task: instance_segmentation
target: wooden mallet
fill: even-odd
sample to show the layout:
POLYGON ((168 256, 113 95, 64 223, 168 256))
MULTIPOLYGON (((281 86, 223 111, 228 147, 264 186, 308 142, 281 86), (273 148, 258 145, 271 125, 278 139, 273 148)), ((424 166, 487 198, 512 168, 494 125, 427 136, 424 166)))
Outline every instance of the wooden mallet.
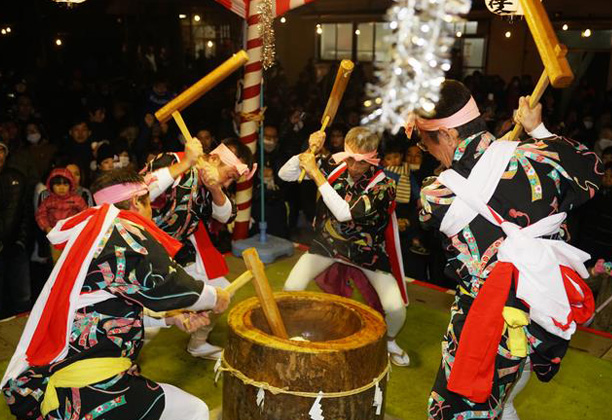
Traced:
MULTIPOLYGON (((239 276, 224 289, 226 291, 232 296, 241 288, 247 284, 252 278, 253 280, 253 275, 250 270, 247 270, 239 276)), ((156 318, 172 317, 180 314, 192 312, 193 311, 183 310, 181 309, 164 312, 156 312, 146 309, 146 315, 156 318)), ((189 324, 189 319, 184 319, 183 323, 187 329, 189 327, 188 322, 189 324)))
POLYGON ((246 266, 253 276, 255 289, 265 316, 273 334, 278 337, 288 339, 289 337, 281 317, 279 309, 274 297, 273 293, 264 270, 264 266, 259 257, 256 248, 249 248, 241 253, 246 266))
MULTIPOLYGON (((332 122, 336 114, 345 91, 354 67, 354 63, 351 60, 345 59, 341 61, 336 77, 327 105, 321 119, 321 131, 324 131, 332 122)), ((298 179, 299 184, 302 182, 306 174, 305 170, 302 171, 298 179)), ((310 148, 309 153, 314 153, 317 151, 310 148)))
POLYGON ((156 112, 155 117, 162 123, 167 122, 170 118, 174 119, 182 134, 186 141, 189 141, 192 137, 180 113, 183 110, 209 91, 235 71, 242 67, 250 59, 245 50, 241 50, 183 92, 156 112))
MULTIPOLYGON (((540 0, 519 0, 522 8, 529 28, 543 62, 545 68, 530 98, 529 104, 530 108, 535 107, 540 100, 549 83, 556 88, 564 88, 569 86, 574 80, 574 75, 566 58, 567 48, 559 43, 558 39, 546 12, 540 0)), ((522 132, 523 128, 520 124, 517 124, 509 135, 508 140, 517 140, 522 132)))

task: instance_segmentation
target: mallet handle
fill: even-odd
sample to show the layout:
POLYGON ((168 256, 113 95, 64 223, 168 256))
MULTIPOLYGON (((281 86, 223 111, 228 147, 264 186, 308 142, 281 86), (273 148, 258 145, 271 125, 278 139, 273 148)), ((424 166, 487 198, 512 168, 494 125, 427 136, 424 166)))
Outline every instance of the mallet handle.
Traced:
POLYGON ((287 339, 289 338, 278 307, 274 298, 273 293, 264 270, 264 266, 259 257, 256 248, 251 248, 244 250, 242 255, 247 268, 252 274, 254 278, 254 286, 265 316, 273 334, 281 338, 287 339))
MULTIPOLYGON (((351 60, 345 59, 341 61, 341 62, 337 72, 334 84, 321 120, 322 127, 320 131, 324 131, 334 119, 354 68, 354 64, 351 60)), ((298 183, 301 183, 305 177, 306 171, 302 170, 298 179, 298 183)), ((311 154, 316 152, 309 150, 311 154)))
POLYGON ((231 295, 235 294, 239 289, 248 283, 253 279, 253 275, 251 271, 247 270, 233 281, 233 282, 224 289, 231 295))
POLYGON ((210 73, 191 86, 155 113, 156 118, 161 122, 167 122, 175 111, 181 111, 187 107, 230 75, 248 62, 249 57, 245 50, 241 50, 223 63, 210 73))
MULTIPOLYGON (((529 105, 530 108, 534 108, 538 103, 546 90, 549 84, 550 80, 548 77, 546 69, 545 68, 534 89, 534 90, 530 96, 529 105)), ((523 131, 523 126, 520 124, 516 124, 514 128, 510 134, 508 138, 509 141, 513 141, 518 140, 523 131)))
POLYGON ((186 142, 191 140, 192 138, 190 133, 179 111, 174 111, 172 114, 172 118, 174 119, 186 142))
MULTIPOLYGON (((253 277, 253 275, 249 269, 239 276, 224 289, 226 291, 231 295, 233 295, 241 288, 247 284, 253 277)), ((181 313, 190 312, 186 310, 180 309, 175 310, 171 310, 166 312, 156 312, 147 310, 147 315, 152 317, 159 318, 169 317, 177 315, 181 313)))
MULTIPOLYGON (((326 116, 321 127, 321 131, 325 131, 330 121, 330 117, 326 116)), ((298 179, 298 183, 301 183, 305 177, 306 173, 306 171, 302 169, 302 170, 298 179)), ((314 154, 317 152, 316 151, 313 147, 309 148, 308 152, 314 154)))

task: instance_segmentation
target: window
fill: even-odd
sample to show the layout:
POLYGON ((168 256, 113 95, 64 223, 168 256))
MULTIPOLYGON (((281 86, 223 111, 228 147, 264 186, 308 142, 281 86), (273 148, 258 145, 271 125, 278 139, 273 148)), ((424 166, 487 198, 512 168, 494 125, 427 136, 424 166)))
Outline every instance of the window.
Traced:
POLYGON ((320 43, 320 59, 325 60, 340 60, 346 58, 352 58, 353 42, 353 23, 327 23, 325 24, 321 24, 320 43))
POLYGON ((370 22, 371 23, 358 23, 356 33, 357 37, 357 61, 372 61, 374 57, 374 23, 370 22))
POLYGON ((473 21, 459 22, 453 25, 453 30, 457 38, 456 47, 460 53, 462 65, 462 72, 463 76, 469 75, 475 71, 483 71, 485 66, 486 52, 486 43, 485 36, 486 26, 483 22, 473 21))
POLYGON ((214 11, 207 8, 202 8, 198 13, 190 14, 181 14, 180 20, 182 40, 184 49, 187 53, 193 57, 203 57, 210 58, 226 51, 233 51, 239 48, 242 44, 242 37, 240 30, 236 30, 237 26, 231 24, 235 21, 233 16, 223 12, 214 11))
POLYGON ((389 59, 390 49, 391 42, 387 38, 392 35, 392 31, 389 26, 388 22, 377 22, 375 28, 375 61, 385 61, 389 59))
POLYGON ((360 22, 358 23, 324 23, 317 27, 320 35, 319 46, 319 59, 324 60, 338 60, 346 58, 361 61, 379 61, 387 59, 389 52, 389 42, 386 41, 386 37, 392 33, 387 22, 360 22))

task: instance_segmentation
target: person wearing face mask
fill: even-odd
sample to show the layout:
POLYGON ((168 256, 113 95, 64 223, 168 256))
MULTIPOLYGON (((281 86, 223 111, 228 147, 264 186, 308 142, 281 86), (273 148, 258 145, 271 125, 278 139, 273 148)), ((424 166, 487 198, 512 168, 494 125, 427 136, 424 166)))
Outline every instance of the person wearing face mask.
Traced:
POLYGON ((602 170, 598 157, 579 142, 550 134, 541 122, 541 106, 530 109, 527 98, 520 98, 517 119, 533 139, 519 142, 498 140, 488 131, 470 91, 459 81, 447 80, 441 85, 440 98, 431 116, 425 117, 414 115, 407 123, 407 131, 418 129, 420 147, 435 157, 446 168, 439 176, 430 180, 421 192, 422 210, 419 218, 427 228, 439 230, 444 235, 443 246, 447 256, 446 274, 458 284, 448 328, 442 342, 442 360, 428 401, 428 419, 433 420, 454 418, 519 419, 511 403, 516 390, 523 387, 531 369, 541 381, 548 382, 556 375, 578 323, 587 322, 594 310, 593 295, 583 279, 589 276, 584 264, 589 255, 559 239, 566 212, 588 201, 599 189, 602 170))
MULTIPOLYGON (((355 127, 347 132, 344 152, 337 153, 326 159, 317 159, 314 154, 307 152, 292 157, 280 170, 279 176, 288 183, 297 181, 303 168, 316 185, 320 194, 316 202, 315 235, 309 251, 302 255, 287 278, 284 289, 289 291, 304 290, 313 279, 337 262, 356 267, 362 271, 378 295, 384 311, 387 325, 387 348, 392 362, 399 366, 409 366, 410 357, 398 344, 395 339, 404 325, 408 301, 401 262, 401 247, 396 243, 397 231, 392 230, 396 225, 394 211, 396 190, 394 181, 378 168, 380 161, 377 150, 380 141, 378 136, 364 127, 355 127)), ((310 135, 309 148, 318 152, 322 149, 326 133, 319 131, 310 135)))
POLYGON ((284 162, 278 147, 278 131, 277 127, 269 124, 264 127, 264 137, 263 141, 264 155, 264 165, 263 169, 264 181, 262 186, 259 176, 255 178, 254 183, 252 213, 252 217, 256 222, 253 227, 258 233, 260 219, 261 205, 261 193, 260 188, 265 188, 265 211, 267 226, 267 233, 282 238, 289 238, 288 215, 288 204, 285 198, 287 184, 277 175, 284 162))
MULTIPOLYGON (((229 271, 223 256, 212 244, 208 230, 208 226, 212 219, 224 224, 228 223, 236 216, 236 208, 223 191, 242 176, 252 177, 256 169, 250 149, 238 140, 228 138, 208 154, 203 154, 202 144, 196 137, 185 143, 185 151, 181 153, 166 153, 158 156, 146 165, 143 170, 148 181, 153 211, 153 221, 165 232, 181 242, 183 246, 174 258, 191 275, 208 285, 223 288, 230 284, 225 277, 229 271)), ((216 360, 221 356, 222 349, 207 342, 207 338, 212 328, 212 324, 193 333, 187 349, 194 357, 216 360)))
POLYGON ((30 122, 25 125, 24 135, 25 139, 22 142, 22 147, 15 151, 11 165, 19 169, 26 175, 31 186, 33 186, 46 174, 57 151, 57 147, 49 142, 41 125, 35 122, 30 122))
POLYGON ((612 146, 612 126, 606 126, 600 130, 599 139, 595 142, 594 149, 595 153, 602 158, 603 151, 608 148, 612 146))
POLYGON ((597 137, 597 133, 594 127, 595 123, 594 118, 589 112, 583 116, 580 126, 579 125, 580 129, 578 135, 577 133, 577 138, 588 147, 594 147, 594 142, 597 137))

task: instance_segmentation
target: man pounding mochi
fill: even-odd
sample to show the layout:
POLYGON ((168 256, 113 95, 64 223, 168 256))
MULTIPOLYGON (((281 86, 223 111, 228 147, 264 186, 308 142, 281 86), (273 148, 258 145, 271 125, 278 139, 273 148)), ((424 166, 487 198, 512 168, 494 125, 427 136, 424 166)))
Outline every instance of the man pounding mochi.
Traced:
MULTIPOLYGON (((214 246, 209 237, 206 225, 211 217, 222 223, 229 223, 236 213, 230 199, 222 192, 241 176, 252 177, 256 169, 250 149, 239 141, 234 139, 226 139, 207 155, 203 155, 202 146, 196 137, 186 142, 184 153, 166 153, 158 156, 145 167, 148 180, 153 211, 153 220, 162 230, 181 242, 184 246, 176 255, 175 260, 184 267, 189 274, 209 285, 223 289, 230 284, 225 277, 229 270, 223 256, 214 246)), ((187 349, 193 356, 216 360, 221 357, 222 349, 207 342, 208 336, 213 327, 214 322, 193 333, 187 349)))
POLYGON ((143 345, 144 327, 148 325, 173 324, 182 328, 185 318, 195 327, 208 323, 207 314, 178 315, 164 320, 151 320, 143 314, 143 307, 158 311, 182 309, 197 311, 212 309, 218 314, 229 306, 229 294, 192 278, 172 258, 182 245, 162 231, 152 222, 148 188, 142 176, 124 169, 104 173, 93 185, 94 197, 100 206, 91 208, 58 223, 48 236, 52 244, 63 247, 63 252, 32 310, 21 338, 2 380, 2 391, 13 414, 23 420, 93 419, 208 420, 209 414, 206 404, 198 398, 168 384, 154 382, 136 374, 133 366, 143 345))
MULTIPOLYGON (((521 142, 497 141, 489 132, 468 89, 459 82, 448 79, 443 85, 433 119, 417 117, 407 127, 408 133, 415 125, 420 135, 420 146, 439 160, 447 169, 420 193, 423 206, 421 219, 426 226, 438 228, 444 235, 443 245, 448 257, 446 273, 458 282, 457 291, 447 332, 442 341, 442 362, 429 399, 428 419, 518 419, 511 404, 504 406, 510 395, 524 386, 529 374, 523 373, 521 384, 517 384, 523 371, 532 370, 541 381, 550 381, 557 372, 577 323, 588 321, 594 309, 592 294, 581 278, 589 275, 583 264, 590 256, 560 240, 560 229, 568 211, 590 199, 597 192, 601 171, 600 161, 593 152, 575 141, 550 134, 537 118, 522 118, 524 128, 534 139, 521 142)), ((523 97, 519 113, 530 113, 523 97)))
MULTIPOLYGON (((297 181, 303 168, 309 178, 314 180, 321 195, 316 204, 315 235, 310 250, 301 257, 292 270, 284 286, 285 290, 304 290, 310 281, 337 261, 358 267, 362 270, 378 295, 384 311, 388 334, 388 350, 393 363, 400 366, 408 366, 410 362, 408 355, 394 340, 404 325, 408 300, 405 288, 397 232, 390 228, 397 224, 394 213, 395 182, 386 176, 383 170, 378 168, 377 150, 380 138, 366 128, 356 127, 348 132, 345 139, 345 151, 335 154, 318 162, 314 154, 309 152, 294 156, 279 170, 279 177, 286 181, 297 181)), ((325 132, 314 132, 309 139, 310 150, 320 151, 325 141, 325 132)))

